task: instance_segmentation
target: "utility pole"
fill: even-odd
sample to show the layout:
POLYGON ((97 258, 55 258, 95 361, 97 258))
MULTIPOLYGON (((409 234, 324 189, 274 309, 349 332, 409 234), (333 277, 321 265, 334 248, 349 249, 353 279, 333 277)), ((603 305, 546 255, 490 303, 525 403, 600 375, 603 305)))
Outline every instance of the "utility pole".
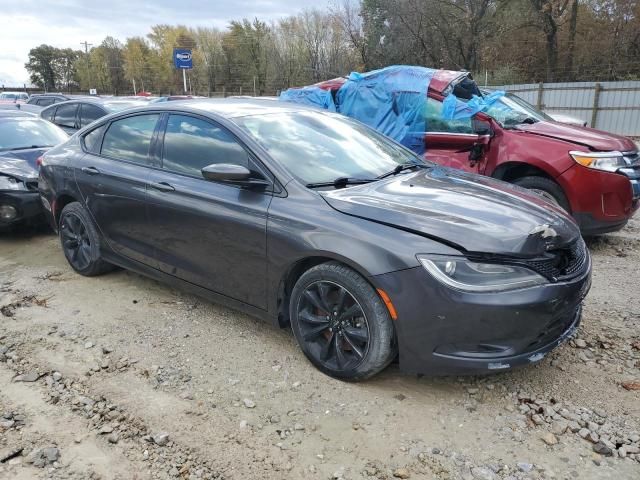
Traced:
POLYGON ((94 45, 89 43, 85 40, 84 42, 80 42, 81 45, 84 45, 87 67, 87 71, 89 82, 89 88, 93 88, 91 86, 92 81, 91 80, 91 75, 89 61, 89 56, 88 51, 90 46, 94 45))

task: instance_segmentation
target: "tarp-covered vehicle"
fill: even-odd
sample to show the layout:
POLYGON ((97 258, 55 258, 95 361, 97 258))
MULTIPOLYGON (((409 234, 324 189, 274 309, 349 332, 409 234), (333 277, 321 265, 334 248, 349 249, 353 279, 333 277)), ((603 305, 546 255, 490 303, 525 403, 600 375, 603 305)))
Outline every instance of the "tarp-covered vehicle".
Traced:
POLYGON ((312 86, 285 90, 280 96, 280 100, 313 105, 347 115, 375 128, 428 159, 439 164, 508 181, 532 190, 564 208, 571 213, 585 235, 604 233, 621 229, 640 206, 640 155, 635 144, 628 138, 593 129, 557 123, 517 98, 497 91, 484 96, 468 72, 440 70, 411 66, 393 66, 363 74, 353 73, 347 78, 336 78, 312 86))

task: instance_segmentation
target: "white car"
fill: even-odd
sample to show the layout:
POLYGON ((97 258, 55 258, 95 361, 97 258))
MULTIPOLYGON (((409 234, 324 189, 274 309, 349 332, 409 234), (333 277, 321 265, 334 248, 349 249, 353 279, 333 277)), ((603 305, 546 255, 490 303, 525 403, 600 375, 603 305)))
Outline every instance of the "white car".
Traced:
POLYGON ((20 103, 25 102, 29 99, 29 95, 24 92, 14 92, 9 91, 0 93, 0 103, 20 103))
POLYGON ((560 113, 552 112, 544 112, 549 116, 556 122, 568 124, 577 126, 586 127, 588 123, 582 119, 568 115, 560 113))

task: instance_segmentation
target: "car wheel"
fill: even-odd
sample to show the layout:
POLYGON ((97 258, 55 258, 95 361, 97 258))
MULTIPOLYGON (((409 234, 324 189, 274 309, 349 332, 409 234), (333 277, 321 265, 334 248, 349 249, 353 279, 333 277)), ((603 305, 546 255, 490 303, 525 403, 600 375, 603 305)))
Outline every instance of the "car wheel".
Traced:
POLYGON ((76 201, 65 206, 62 211, 59 224, 59 234, 61 243, 66 259, 74 270, 83 276, 95 276, 106 272, 112 269, 112 265, 103 260, 100 251, 100 237, 89 215, 81 204, 76 201))
POLYGON ((335 261, 314 266, 302 275, 293 288, 290 304, 291 326, 298 343, 309 360, 322 372, 333 377, 346 380, 361 380, 370 377, 384 369, 394 359, 396 352, 393 324, 386 307, 374 289, 360 274, 335 261))
POLYGON ((561 187, 554 181, 545 177, 533 176, 528 176, 522 178, 516 179, 513 183, 530 190, 548 200, 556 205, 561 207, 568 212, 570 212, 570 208, 569 203, 561 187))

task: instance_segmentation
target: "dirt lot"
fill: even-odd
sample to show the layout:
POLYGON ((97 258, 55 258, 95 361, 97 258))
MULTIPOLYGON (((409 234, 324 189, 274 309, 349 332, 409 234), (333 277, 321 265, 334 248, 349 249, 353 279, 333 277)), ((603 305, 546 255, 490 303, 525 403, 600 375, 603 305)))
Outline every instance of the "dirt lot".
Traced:
POLYGON ((341 383, 319 373, 305 360, 289 331, 280 331, 246 316, 121 270, 92 280, 75 275, 67 265, 52 234, 16 234, 0 238, 0 478, 142 479, 151 478, 308 479, 410 478, 415 479, 502 479, 507 478, 640 479, 640 392, 640 350, 640 219, 636 219, 622 232, 588 242, 594 259, 594 285, 585 303, 584 320, 578 337, 535 366, 483 378, 419 378, 401 375, 394 365, 371 381, 358 384, 341 383))

